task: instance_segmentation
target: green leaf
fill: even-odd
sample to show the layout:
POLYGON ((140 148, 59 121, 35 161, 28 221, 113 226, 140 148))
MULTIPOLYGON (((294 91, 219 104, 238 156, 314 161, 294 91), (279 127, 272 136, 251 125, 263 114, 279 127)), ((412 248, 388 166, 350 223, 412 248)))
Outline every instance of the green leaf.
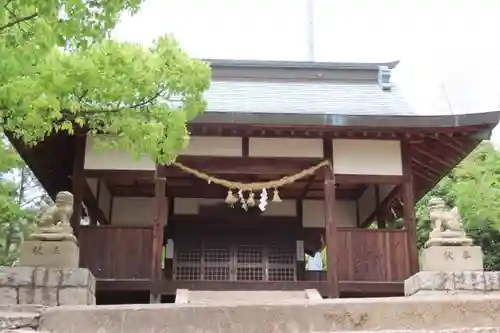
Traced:
POLYGON ((64 131, 72 134, 75 127, 85 128, 94 134, 109 134, 114 147, 127 150, 135 156, 149 155, 158 163, 170 163, 186 145, 188 136, 186 124, 204 111, 207 106, 202 94, 209 88, 211 74, 209 66, 201 61, 190 58, 180 47, 176 40, 168 35, 158 38, 152 47, 147 48, 131 43, 122 43, 107 39, 121 13, 138 11, 141 0, 119 0, 99 1, 77 0, 51 0, 43 2, 12 0, 5 6, 19 18, 37 14, 30 19, 10 26, 13 18, 6 10, 0 16, 0 110, 2 117, 1 130, 10 132, 29 145, 36 144, 54 131, 64 131))

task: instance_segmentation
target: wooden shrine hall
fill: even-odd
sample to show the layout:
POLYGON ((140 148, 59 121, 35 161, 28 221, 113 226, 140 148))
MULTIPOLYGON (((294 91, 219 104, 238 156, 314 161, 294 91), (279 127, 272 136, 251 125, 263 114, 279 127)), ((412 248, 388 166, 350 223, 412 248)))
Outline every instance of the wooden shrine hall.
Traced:
POLYGON ((30 149, 13 140, 14 145, 51 196, 62 190, 71 190, 75 196, 74 229, 80 244, 80 266, 89 268, 97 278, 97 299, 99 303, 139 303, 161 298, 165 302, 172 301, 177 289, 210 290, 298 290, 315 288, 325 297, 360 297, 402 295, 404 280, 419 270, 416 236, 415 203, 475 148, 481 140, 487 139, 500 118, 500 112, 422 115, 405 100, 391 80, 391 72, 398 63, 323 63, 210 60, 212 68, 212 86, 206 93, 208 110, 189 125, 192 134, 189 145, 173 165, 157 165, 149 158, 134 159, 124 150, 95 150, 96 138, 89 135, 70 136, 64 133, 55 134, 30 149), (325 241, 327 270, 313 271, 305 269, 304 254, 321 250, 325 241), (83 215, 88 217, 89 225, 81 225, 83 215))

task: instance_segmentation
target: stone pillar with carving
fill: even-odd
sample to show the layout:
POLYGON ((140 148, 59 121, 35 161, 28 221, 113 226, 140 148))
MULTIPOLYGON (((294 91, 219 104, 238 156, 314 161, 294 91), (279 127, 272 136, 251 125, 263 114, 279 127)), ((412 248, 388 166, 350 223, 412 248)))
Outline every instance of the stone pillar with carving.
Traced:
POLYGON ((21 245, 20 257, 16 267, 0 267, 0 304, 25 304, 64 305, 68 304, 79 305, 88 305, 95 304, 95 278, 87 268, 78 268, 79 260, 79 252, 78 243, 69 221, 73 212, 73 195, 69 192, 64 191, 57 194, 55 204, 42 210, 38 218, 36 231, 21 245))
POLYGON ((406 296, 476 294, 496 293, 500 291, 499 278, 499 272, 483 272, 483 254, 480 246, 474 246, 472 241, 463 230, 461 217, 457 207, 449 210, 443 200, 439 198, 431 198, 429 202, 429 214, 433 229, 421 255, 421 271, 405 281, 404 287, 406 296))

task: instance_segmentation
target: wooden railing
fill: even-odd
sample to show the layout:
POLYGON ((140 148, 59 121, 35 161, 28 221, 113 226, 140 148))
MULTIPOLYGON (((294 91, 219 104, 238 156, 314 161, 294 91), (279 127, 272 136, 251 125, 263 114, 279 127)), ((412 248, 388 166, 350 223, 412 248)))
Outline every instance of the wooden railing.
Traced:
MULTIPOLYGON (((338 245, 337 273, 340 281, 375 281, 380 282, 403 281, 410 276, 406 230, 338 228, 337 233, 338 245)), ((151 227, 82 226, 79 233, 80 255, 80 266, 89 268, 98 279, 149 279, 151 275, 152 241, 153 234, 151 227)), ((306 272, 302 279, 306 280, 324 280, 324 272, 306 272)))
POLYGON ((337 232, 338 238, 337 248, 338 252, 337 268, 338 276, 340 281, 378 281, 382 282, 399 281, 403 281, 410 276, 409 260, 406 231, 393 229, 371 229, 339 228, 337 232))
MULTIPOLYGON (((383 229, 368 229, 346 228, 339 228, 337 231, 337 273, 340 281, 359 281, 382 282, 401 282, 410 276, 406 231, 405 230, 383 229)), ((303 276, 305 281, 321 281, 326 280, 326 271, 306 271, 303 276)))
POLYGON ((151 227, 126 227, 104 226, 81 226, 79 233, 80 259, 80 267, 85 267, 91 270, 96 278, 105 279, 148 279, 151 277, 152 247, 153 232, 151 227))

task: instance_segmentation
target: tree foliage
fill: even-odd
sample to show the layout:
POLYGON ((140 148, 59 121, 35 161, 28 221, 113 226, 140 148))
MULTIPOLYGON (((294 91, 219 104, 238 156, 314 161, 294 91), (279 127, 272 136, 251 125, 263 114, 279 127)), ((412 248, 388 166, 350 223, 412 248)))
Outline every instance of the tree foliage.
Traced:
POLYGON ((481 246, 485 255, 485 269, 492 270, 500 270, 500 206, 495 205, 500 201, 500 152, 496 151, 490 142, 483 142, 461 163, 449 174, 438 183, 417 205, 417 216, 419 220, 417 228, 419 239, 419 245, 421 249, 427 239, 430 228, 430 224, 425 206, 430 197, 437 196, 442 198, 452 207, 456 205, 460 211, 466 231, 476 244, 481 246))
POLYGON ((202 93, 209 87, 210 70, 207 64, 190 58, 173 38, 166 36, 160 37, 149 49, 136 44, 113 41, 107 37, 123 11, 137 11, 141 0, 53 0, 46 3, 20 0, 0 0, 0 4, 5 10, 0 13, 0 129, 7 131, 29 144, 35 144, 54 131, 67 131, 71 133, 76 125, 87 129, 94 134, 108 134, 106 143, 130 151, 136 155, 149 154, 156 162, 169 163, 187 143, 188 135, 186 123, 204 111, 206 104, 202 93))
POLYGON ((36 211, 40 203, 48 198, 31 172, 24 164, 20 157, 4 139, 0 148, 0 265, 11 265, 17 258, 20 241, 31 231, 34 224, 36 211))

